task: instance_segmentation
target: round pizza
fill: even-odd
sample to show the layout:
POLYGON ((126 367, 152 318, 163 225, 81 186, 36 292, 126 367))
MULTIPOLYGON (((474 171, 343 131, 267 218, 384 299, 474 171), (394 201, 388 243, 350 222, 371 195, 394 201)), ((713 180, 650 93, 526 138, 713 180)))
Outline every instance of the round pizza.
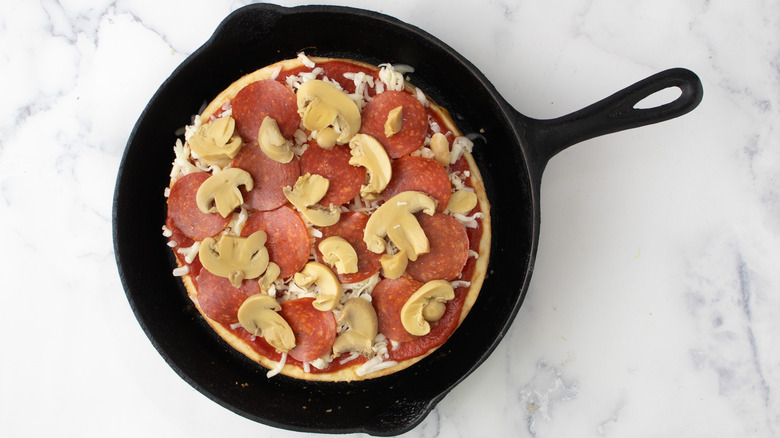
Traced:
POLYGON ((412 67, 386 64, 375 66, 353 60, 308 57, 303 53, 243 76, 214 98, 175 143, 170 185, 166 190, 167 216, 163 231, 178 263, 172 274, 181 278, 189 296, 210 327, 235 349, 267 369, 269 378, 280 373, 294 378, 325 381, 350 381, 385 376, 413 365, 445 343, 475 304, 487 269, 490 241, 489 207, 480 173, 471 155, 473 142, 459 131, 449 114, 404 78, 412 67))

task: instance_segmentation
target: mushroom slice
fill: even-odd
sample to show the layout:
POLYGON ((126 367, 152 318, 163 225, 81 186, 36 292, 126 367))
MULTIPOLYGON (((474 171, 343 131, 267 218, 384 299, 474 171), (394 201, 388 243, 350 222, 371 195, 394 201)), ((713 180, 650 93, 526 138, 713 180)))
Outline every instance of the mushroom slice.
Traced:
POLYGON ((303 83, 297 91, 297 104, 303 127, 311 131, 319 131, 331 127, 339 134, 335 141, 339 144, 345 144, 360 130, 361 120, 360 111, 356 103, 344 93, 331 84, 321 80, 310 80, 303 83))
POLYGON ((434 154, 434 158, 440 165, 447 167, 450 163, 450 154, 449 143, 445 135, 441 133, 435 133, 432 137, 430 143, 430 148, 434 154))
POLYGON ((242 237, 227 235, 222 235, 217 242, 212 236, 204 239, 201 244, 199 251, 199 258, 204 268, 216 275, 229 279, 233 287, 239 287, 244 279, 252 279, 260 277, 266 270, 269 263, 269 255, 265 245, 267 237, 265 231, 260 230, 247 237, 242 237))
POLYGON ((316 139, 317 143, 321 148, 330 150, 334 147, 340 134, 332 127, 328 127, 324 129, 317 132, 316 139))
POLYGON ((361 196, 370 200, 376 199, 381 192, 385 189, 391 179, 392 173, 391 161, 381 143, 372 136, 365 134, 356 134, 349 142, 350 151, 352 156, 348 163, 354 166, 362 166, 366 168, 369 179, 368 184, 362 185, 360 189, 361 196))
POLYGON ((386 278, 393 279, 399 278, 404 272, 408 264, 408 258, 406 252, 402 250, 394 254, 385 254, 380 257, 380 262, 382 269, 382 273, 386 278))
POLYGON ((297 285, 301 287, 307 287, 315 283, 320 290, 319 296, 313 301, 312 305, 317 309, 321 311, 331 311, 337 306, 341 298, 343 289, 338 279, 331 269, 325 265, 317 262, 308 262, 301 271, 294 275, 294 280, 297 285))
POLYGON ((238 168, 228 168, 212 175, 201 184, 196 193, 196 203, 200 211, 204 213, 218 213, 225 218, 232 213, 234 209, 243 203, 243 197, 239 188, 243 184, 247 192, 253 189, 253 180, 250 174, 245 170, 238 168))
POLYGON ((269 262, 265 272, 258 280, 258 284, 261 290, 262 291, 268 293, 268 292, 273 284, 279 277, 280 273, 281 273, 280 268, 277 264, 273 262, 269 262))
POLYGON ((255 294, 246 299, 240 307, 238 311, 238 318, 240 323, 246 330, 254 335, 263 337, 278 352, 283 353, 288 351, 295 347, 295 337, 291 328, 281 315, 277 313, 281 308, 280 304, 274 298, 264 294, 255 294))
POLYGON ((355 352, 369 358, 373 357, 374 353, 372 348, 374 339, 378 332, 378 318, 376 312, 371 303, 368 300, 358 297, 348 299, 342 309, 341 314, 337 321, 338 324, 345 324, 349 329, 337 337, 333 345, 333 356, 336 357, 347 352, 355 352))
POLYGON ((323 207, 316 204, 323 198, 329 187, 329 180, 321 175, 307 173, 299 177, 293 187, 288 186, 283 188, 283 192, 285 196, 306 218, 310 222, 316 226, 329 226, 335 224, 340 217, 341 212, 338 206, 323 207))
POLYGON ((403 123, 403 106, 399 106, 394 108, 389 112, 386 120, 384 126, 384 130, 385 136, 389 138, 396 134, 401 130, 403 123))
POLYGON ((275 119, 267 115, 262 122, 258 132, 258 143, 261 150, 271 159, 280 163, 289 163, 292 159, 294 155, 291 147, 292 142, 284 138, 275 119))
POLYGON ((416 191, 405 191, 394 196, 381 205, 368 220, 365 227, 363 239, 369 250, 375 253, 381 253, 385 251, 385 241, 383 237, 387 236, 399 249, 407 254, 408 259, 414 261, 419 255, 430 251, 430 246, 426 236, 414 214, 420 211, 429 215, 433 215, 436 208, 436 201, 424 193, 416 191))
POLYGON ((189 138, 188 142, 192 151, 207 165, 216 165, 222 168, 229 163, 231 159, 237 155, 242 145, 242 140, 239 136, 235 134, 235 120, 229 116, 218 118, 211 122, 202 124, 193 136, 189 138))
POLYGON ((319 251, 322 253, 323 261, 334 267, 339 274, 349 274, 358 272, 358 257, 355 250, 347 240, 339 236, 331 236, 321 241, 318 246, 319 251))
POLYGON ((421 336, 428 334, 430 331, 430 326, 429 322, 437 321, 442 317, 446 309, 445 303, 454 298, 454 290, 450 283, 444 280, 433 280, 426 283, 422 286, 406 301, 401 310, 401 321, 405 329, 412 335, 421 336))
POLYGON ((309 222, 316 226, 324 227, 333 225, 338 222, 341 212, 340 207, 332 205, 328 207, 316 206, 307 207, 301 211, 309 222))
POLYGON ((300 209, 313 205, 320 201, 325 195, 329 186, 329 180, 321 175, 306 173, 298 178, 292 187, 288 186, 283 188, 283 192, 286 197, 292 204, 300 209))
POLYGON ((476 195, 473 191, 460 189, 451 195, 447 208, 451 213, 462 214, 468 213, 470 211, 476 206, 478 201, 476 195))

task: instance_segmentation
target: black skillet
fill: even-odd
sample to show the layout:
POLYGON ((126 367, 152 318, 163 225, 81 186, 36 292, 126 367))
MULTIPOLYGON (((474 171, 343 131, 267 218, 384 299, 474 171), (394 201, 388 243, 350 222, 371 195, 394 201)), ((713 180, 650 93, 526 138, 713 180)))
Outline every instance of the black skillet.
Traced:
POLYGON ((703 96, 699 77, 685 69, 668 70, 648 78, 578 112, 553 120, 534 120, 515 111, 473 65, 441 41, 418 28, 379 13, 340 7, 313 6, 289 8, 257 3, 240 9, 226 18, 209 41, 184 61, 161 86, 138 120, 128 142, 119 170, 114 199, 114 245, 120 275, 130 304, 143 330, 169 365, 194 388, 221 405, 245 417, 272 426, 294 430, 327 433, 363 432, 376 435, 397 435, 416 426, 452 388, 478 367, 498 345, 520 308, 530 280, 538 241, 540 216, 539 195, 542 173, 549 159, 568 146, 597 136, 670 119, 694 110, 703 96), (295 57, 302 49, 309 55, 352 58, 376 64, 386 62, 412 65, 415 69, 410 79, 450 112, 465 133, 478 133, 473 154, 481 170, 492 207, 492 245, 488 275, 476 305, 460 327, 441 349, 416 365, 391 376, 354 383, 314 383, 278 376, 268 379, 265 370, 236 353, 208 328, 187 298, 180 281, 171 275, 173 260, 160 231, 166 214, 163 190, 167 187, 177 129, 189 123, 204 103, 241 76, 280 59, 295 57), (670 86, 683 91, 675 101, 649 109, 633 109, 639 101, 670 86))

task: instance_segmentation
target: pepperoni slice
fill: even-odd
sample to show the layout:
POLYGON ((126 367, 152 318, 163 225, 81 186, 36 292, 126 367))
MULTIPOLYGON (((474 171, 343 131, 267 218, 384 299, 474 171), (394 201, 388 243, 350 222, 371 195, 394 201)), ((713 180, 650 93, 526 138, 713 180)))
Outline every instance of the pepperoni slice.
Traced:
POLYGON ((448 174, 445 168, 432 159, 413 156, 404 156, 392 162, 392 176, 388 185, 382 193, 382 197, 386 200, 399 193, 412 190, 424 192, 437 200, 437 211, 441 212, 445 210, 451 195, 451 185, 448 174))
POLYGON ((203 268, 197 278, 198 286, 198 302, 201 308, 208 317, 220 323, 227 325, 238 323, 238 310, 246 298, 261 292, 257 280, 244 280, 239 288, 234 287, 227 278, 218 276, 203 268))
MULTIPOLYGON (((346 284, 355 283, 366 279, 378 272, 380 265, 379 260, 382 254, 377 254, 370 251, 363 240, 363 234, 365 226, 369 218, 367 214, 360 212, 348 212, 342 214, 338 222, 331 226, 321 228, 322 236, 315 241, 315 248, 317 248, 320 241, 332 236, 340 236, 349 242, 356 251, 358 258, 358 272, 350 274, 337 274, 341 283, 346 284)), ((321 251, 315 249, 317 260, 323 263, 321 251)))
POLYGON ((268 157, 255 143, 251 145, 245 145, 231 163, 232 167, 240 168, 249 172, 253 179, 254 185, 253 189, 247 193, 242 185, 241 189, 245 203, 254 209, 266 211, 275 209, 287 203, 287 199, 282 191, 285 186, 293 186, 300 175, 299 159, 295 156, 289 163, 280 163, 268 157))
POLYGON ((342 205, 352 200, 359 194, 361 185, 366 181, 366 168, 361 166, 352 166, 349 162, 351 155, 349 147, 342 145, 336 145, 330 150, 319 147, 316 142, 312 142, 300 158, 300 170, 303 175, 307 173, 321 175, 329 180, 329 188, 325 195, 318 203, 324 206, 331 204, 342 205))
POLYGON ((415 215, 418 220, 430 243, 430 252, 419 256, 416 261, 409 261, 406 272, 420 282, 426 282, 436 279, 453 280, 460 274, 468 259, 469 251, 469 239, 465 229, 455 218, 443 213, 437 213, 431 216, 424 214, 415 215))
POLYGON ((305 297, 281 303, 281 309, 279 313, 289 324, 295 336, 296 346, 288 352, 289 356, 302 362, 308 362, 320 358, 330 350, 335 340, 336 334, 336 321, 332 312, 322 312, 313 307, 314 297, 305 297))
POLYGON ((420 287, 424 284, 406 277, 401 277, 397 279, 383 279, 374 288, 372 294, 372 302, 377 314, 379 332, 383 334, 390 339, 399 342, 408 342, 419 338, 407 332, 403 326, 400 317, 401 309, 408 299, 420 287))
POLYGON ((255 212, 249 216, 241 232, 242 236, 246 237, 259 230, 265 231, 267 235, 266 247, 269 253, 270 261, 276 263, 280 268, 280 278, 289 278, 301 269, 308 260, 310 252, 310 241, 308 231, 302 218, 290 206, 283 206, 275 210, 255 212))
POLYGON ((418 149, 423 145, 428 129, 427 112, 421 103, 414 97, 408 93, 400 91, 386 91, 375 96, 363 109, 362 118, 361 132, 372 136, 378 140, 385 148, 389 156, 393 158, 398 158, 418 149), (390 137, 386 137, 384 128, 389 112, 398 106, 402 106, 402 126, 400 131, 390 137))
POLYGON ((168 239, 169 242, 174 242, 177 244, 172 248, 176 259, 180 265, 187 265, 189 268, 189 274, 191 278, 197 277, 197 276, 202 268, 202 265, 198 257, 194 258, 191 263, 187 263, 185 254, 178 252, 178 249, 191 247, 195 242, 195 240, 185 235, 175 224, 169 213, 166 219, 166 227, 171 231, 171 235, 168 239))
POLYGON ((277 81, 268 79, 254 82, 241 89, 231 101, 232 116, 236 121, 236 129, 245 143, 253 143, 257 141, 258 132, 264 118, 269 116, 275 119, 283 136, 288 139, 294 134, 300 123, 300 117, 297 111, 297 103, 295 94, 285 85, 277 81))
POLYGON ((230 217, 224 218, 217 213, 202 213, 197 205, 196 198, 198 188, 211 175, 204 172, 189 173, 177 180, 171 188, 168 200, 168 214, 177 228, 186 236, 197 240, 201 240, 214 235, 222 231, 230 221, 230 217))

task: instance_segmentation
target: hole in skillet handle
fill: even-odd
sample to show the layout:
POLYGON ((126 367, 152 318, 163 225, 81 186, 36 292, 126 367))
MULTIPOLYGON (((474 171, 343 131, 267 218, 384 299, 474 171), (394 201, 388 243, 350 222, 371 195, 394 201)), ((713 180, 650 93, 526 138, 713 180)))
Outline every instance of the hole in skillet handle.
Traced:
POLYGON ((640 81, 598 102, 573 113, 556 119, 542 120, 526 119, 520 122, 528 125, 526 139, 529 145, 537 154, 535 165, 537 182, 541 179, 541 174, 549 159, 566 148, 580 142, 599 136, 669 120, 684 115, 697 107, 703 98, 703 88, 699 77, 689 70, 682 68, 673 68, 658 73, 640 81), (664 103, 656 106, 652 106, 659 96, 664 103), (670 94, 678 96, 669 101, 670 94))
POLYGON ((649 109, 667 104, 679 99, 682 94, 682 90, 676 87, 668 87, 653 94, 643 99, 639 102, 635 104, 633 108, 638 110, 643 109, 649 109))

